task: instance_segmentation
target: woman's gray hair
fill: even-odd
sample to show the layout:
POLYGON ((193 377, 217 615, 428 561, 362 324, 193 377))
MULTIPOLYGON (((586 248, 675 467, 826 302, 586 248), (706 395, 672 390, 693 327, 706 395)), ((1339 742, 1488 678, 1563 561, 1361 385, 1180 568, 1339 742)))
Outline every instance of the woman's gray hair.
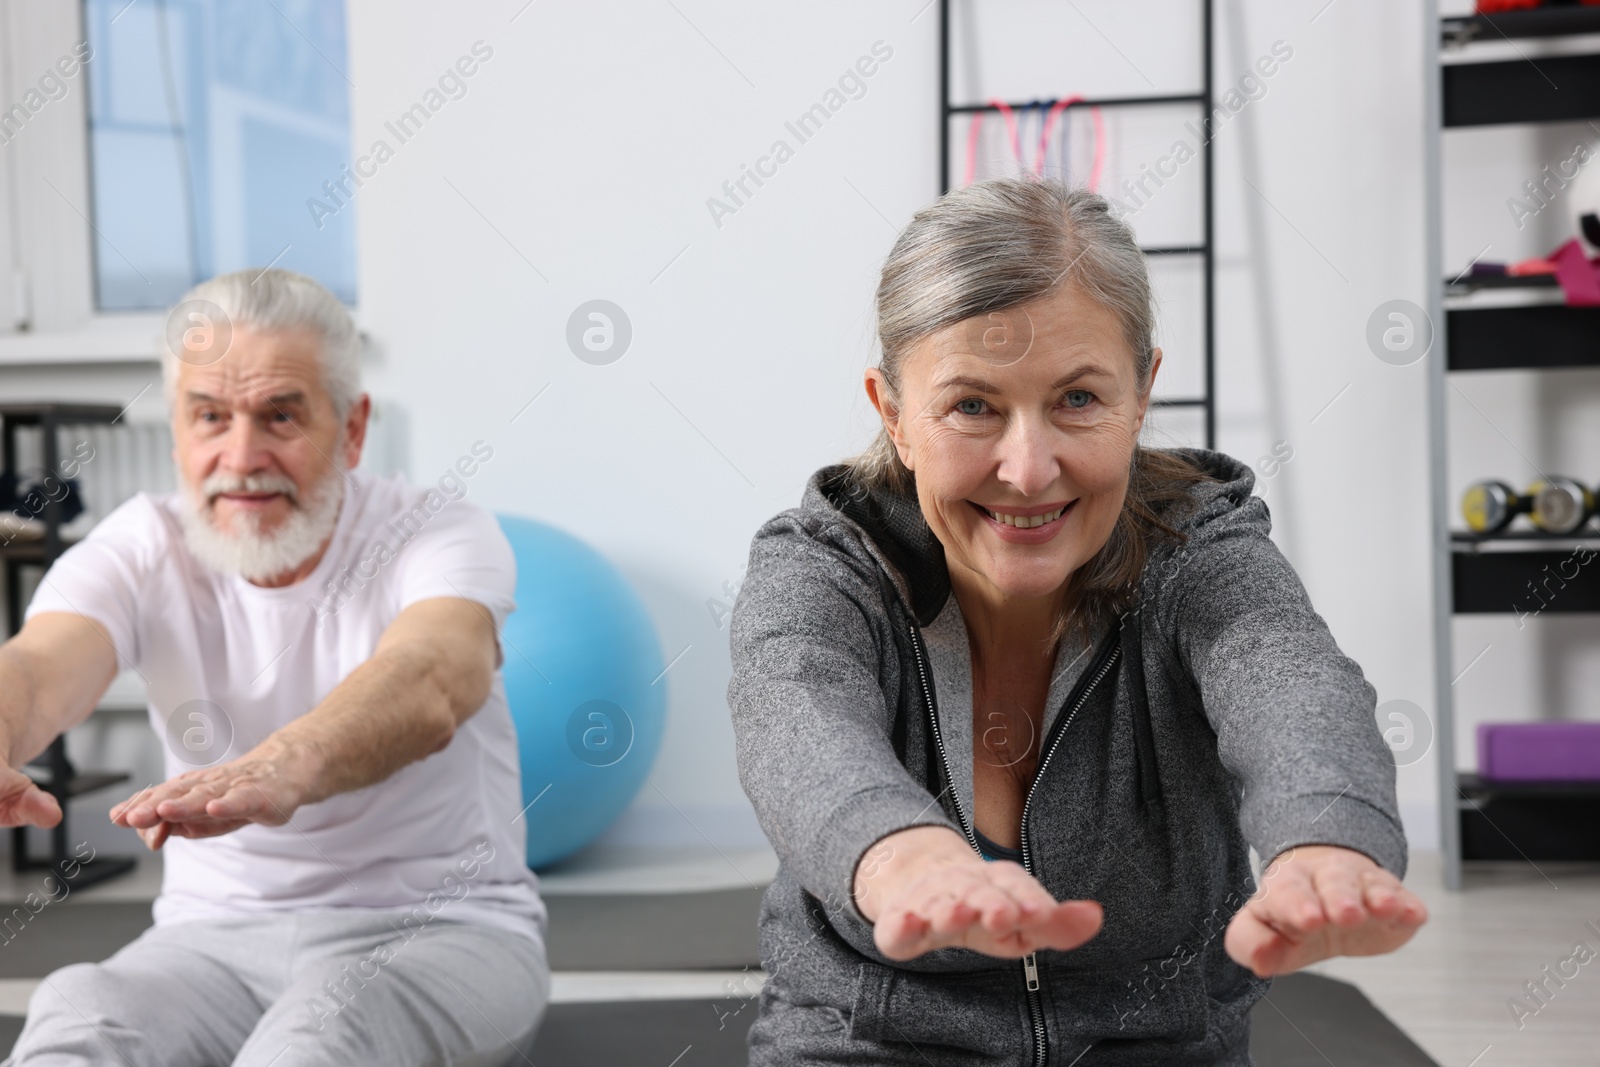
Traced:
POLYGON ((185 305, 192 301, 206 301, 220 310, 232 328, 245 326, 262 331, 310 329, 321 339, 320 356, 323 385, 341 421, 360 394, 361 337, 347 309, 331 292, 314 279, 292 271, 272 268, 246 270, 220 275, 196 285, 181 297, 173 311, 185 320, 175 323, 171 318, 160 347, 164 384, 169 405, 176 406, 176 382, 180 357, 173 347, 188 325, 185 305))
MULTIPOLYGON (((1002 178, 974 183, 950 192, 916 214, 897 239, 882 270, 877 293, 877 330, 882 352, 880 365, 892 399, 898 401, 901 363, 909 350, 924 338, 952 324, 1033 301, 1070 284, 1116 315, 1133 358, 1138 391, 1148 389, 1153 359, 1154 312, 1146 262, 1130 228, 1113 214, 1109 202, 1098 194, 1054 181, 1002 178)), ((904 490, 912 483, 887 431, 881 430, 871 447, 850 462, 860 482, 904 490)))
MULTIPOLYGON (((1108 199, 1084 189, 1028 178, 996 178, 954 189, 915 215, 896 240, 882 270, 876 298, 880 364, 892 402, 899 403, 901 361, 918 342, 944 328, 980 315, 1011 309, 1070 285, 1115 314, 1132 357, 1137 392, 1144 394, 1152 385, 1154 312, 1146 261, 1129 226, 1114 215, 1108 199)), ((1072 634, 1085 640, 1096 626, 1129 609, 1153 540, 1185 540, 1165 519, 1190 501, 1189 486, 1214 478, 1172 451, 1145 448, 1135 442, 1123 510, 1105 546, 1075 574, 1054 637, 1072 634)), ((852 480, 863 489, 914 494, 914 474, 904 465, 886 429, 864 451, 846 462, 852 480)))

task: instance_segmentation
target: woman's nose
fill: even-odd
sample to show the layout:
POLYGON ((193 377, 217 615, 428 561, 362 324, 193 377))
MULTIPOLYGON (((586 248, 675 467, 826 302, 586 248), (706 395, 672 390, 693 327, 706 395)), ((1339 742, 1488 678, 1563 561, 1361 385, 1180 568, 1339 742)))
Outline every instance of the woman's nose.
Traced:
POLYGON ((1056 479, 1061 471, 1054 448, 1055 443, 1052 429, 1039 420, 1025 417, 1012 419, 999 441, 999 458, 998 477, 1026 497, 1045 491, 1056 479))

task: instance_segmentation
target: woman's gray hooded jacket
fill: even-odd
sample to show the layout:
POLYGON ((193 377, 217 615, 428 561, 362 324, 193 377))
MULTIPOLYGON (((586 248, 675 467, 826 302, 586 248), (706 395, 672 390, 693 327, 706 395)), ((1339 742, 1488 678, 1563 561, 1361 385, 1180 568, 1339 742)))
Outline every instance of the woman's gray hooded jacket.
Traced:
POLYGON ((752 1065, 866 1064, 1175 1065, 1248 1064, 1248 1011, 1270 985, 1227 957, 1222 940, 1228 921, 1255 889, 1248 847, 1265 863, 1295 844, 1329 843, 1358 850, 1403 877, 1408 855, 1394 796, 1395 765, 1375 723, 1375 689, 1337 646, 1294 571, 1268 536, 1271 519, 1248 466, 1215 450, 1174 449, 1218 479, 1192 488, 1196 507, 1173 521, 1189 542, 1152 545, 1135 605, 1110 628, 1046 736, 1022 826, 1025 865, 1056 899, 1094 899, 1104 907, 1103 928, 1073 951, 1042 950, 1029 962, 948 947, 902 962, 883 957, 851 896, 853 872, 871 845, 889 833, 916 825, 946 825, 972 840, 970 817, 954 800, 918 627, 929 625, 952 594, 943 553, 912 497, 853 488, 838 465, 815 473, 798 507, 777 515, 758 530, 732 617, 730 701, 741 781, 781 862, 760 915, 760 948, 768 979, 749 1038, 752 1065))

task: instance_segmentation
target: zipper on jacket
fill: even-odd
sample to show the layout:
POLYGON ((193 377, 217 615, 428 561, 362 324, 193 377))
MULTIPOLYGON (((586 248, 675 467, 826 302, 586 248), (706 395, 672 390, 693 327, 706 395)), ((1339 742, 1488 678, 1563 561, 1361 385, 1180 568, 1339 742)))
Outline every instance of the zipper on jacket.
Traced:
POLYGON ((1029 848, 1028 821, 1032 800, 1039 781, 1054 754, 1067 727, 1086 701, 1094 689, 1120 658, 1121 646, 1119 641, 1102 652, 1095 663, 1091 664, 1087 676, 1089 680, 1067 711, 1055 725, 1046 743, 1044 752, 1025 799, 1020 828, 1021 846, 1024 869, 1033 874, 1031 849, 1029 848))
MULTIPOLYGON (((1120 640, 1104 651, 1090 667, 1089 680, 1053 729, 1025 800, 1020 829, 1023 866, 1031 876, 1033 872, 1027 832, 1028 817, 1034 791, 1065 730, 1095 687, 1109 671, 1121 655, 1120 640)), ((913 616, 911 638, 926 708, 944 776, 960 826, 971 847, 982 857, 982 851, 960 805, 929 684, 920 635, 913 616)), ((1047 1060, 1047 1038, 1041 999, 1039 995, 1040 982, 1035 953, 1030 953, 1021 960, 1034 1039, 1034 1067, 1045 1067, 1047 1060)))
POLYGON ((914 622, 911 631, 913 652, 916 660, 925 703, 942 769, 962 831, 970 846, 981 856, 982 851, 961 807, 959 796, 956 792, 932 694, 922 648, 921 637, 914 622))
MULTIPOLYGON (((1058 722, 1047 743, 1025 800, 1020 827, 1021 848, 1024 868, 1030 875, 1034 874, 1028 831, 1028 820, 1034 793, 1067 727, 1098 684, 1112 668, 1120 657, 1121 647, 1119 641, 1098 657, 1098 663, 1091 665, 1088 683, 1058 722)), ((1023 961, 1025 982, 1028 992, 1029 1010, 1035 1033, 1035 1067, 1045 1067, 1048 1059, 1048 1050, 1042 1000, 1038 992, 1040 985, 1035 954, 1031 952, 1023 961)))

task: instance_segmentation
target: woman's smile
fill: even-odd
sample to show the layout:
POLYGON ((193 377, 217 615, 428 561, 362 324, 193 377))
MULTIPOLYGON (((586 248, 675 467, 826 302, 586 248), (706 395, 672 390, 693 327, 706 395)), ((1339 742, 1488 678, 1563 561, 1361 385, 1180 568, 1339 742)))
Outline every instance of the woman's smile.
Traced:
POLYGON ((1026 507, 1009 505, 989 506, 969 501, 982 517, 986 525, 1001 539, 1009 543, 1022 544, 1042 544, 1054 538, 1074 512, 1077 499, 1071 501, 1026 507))

